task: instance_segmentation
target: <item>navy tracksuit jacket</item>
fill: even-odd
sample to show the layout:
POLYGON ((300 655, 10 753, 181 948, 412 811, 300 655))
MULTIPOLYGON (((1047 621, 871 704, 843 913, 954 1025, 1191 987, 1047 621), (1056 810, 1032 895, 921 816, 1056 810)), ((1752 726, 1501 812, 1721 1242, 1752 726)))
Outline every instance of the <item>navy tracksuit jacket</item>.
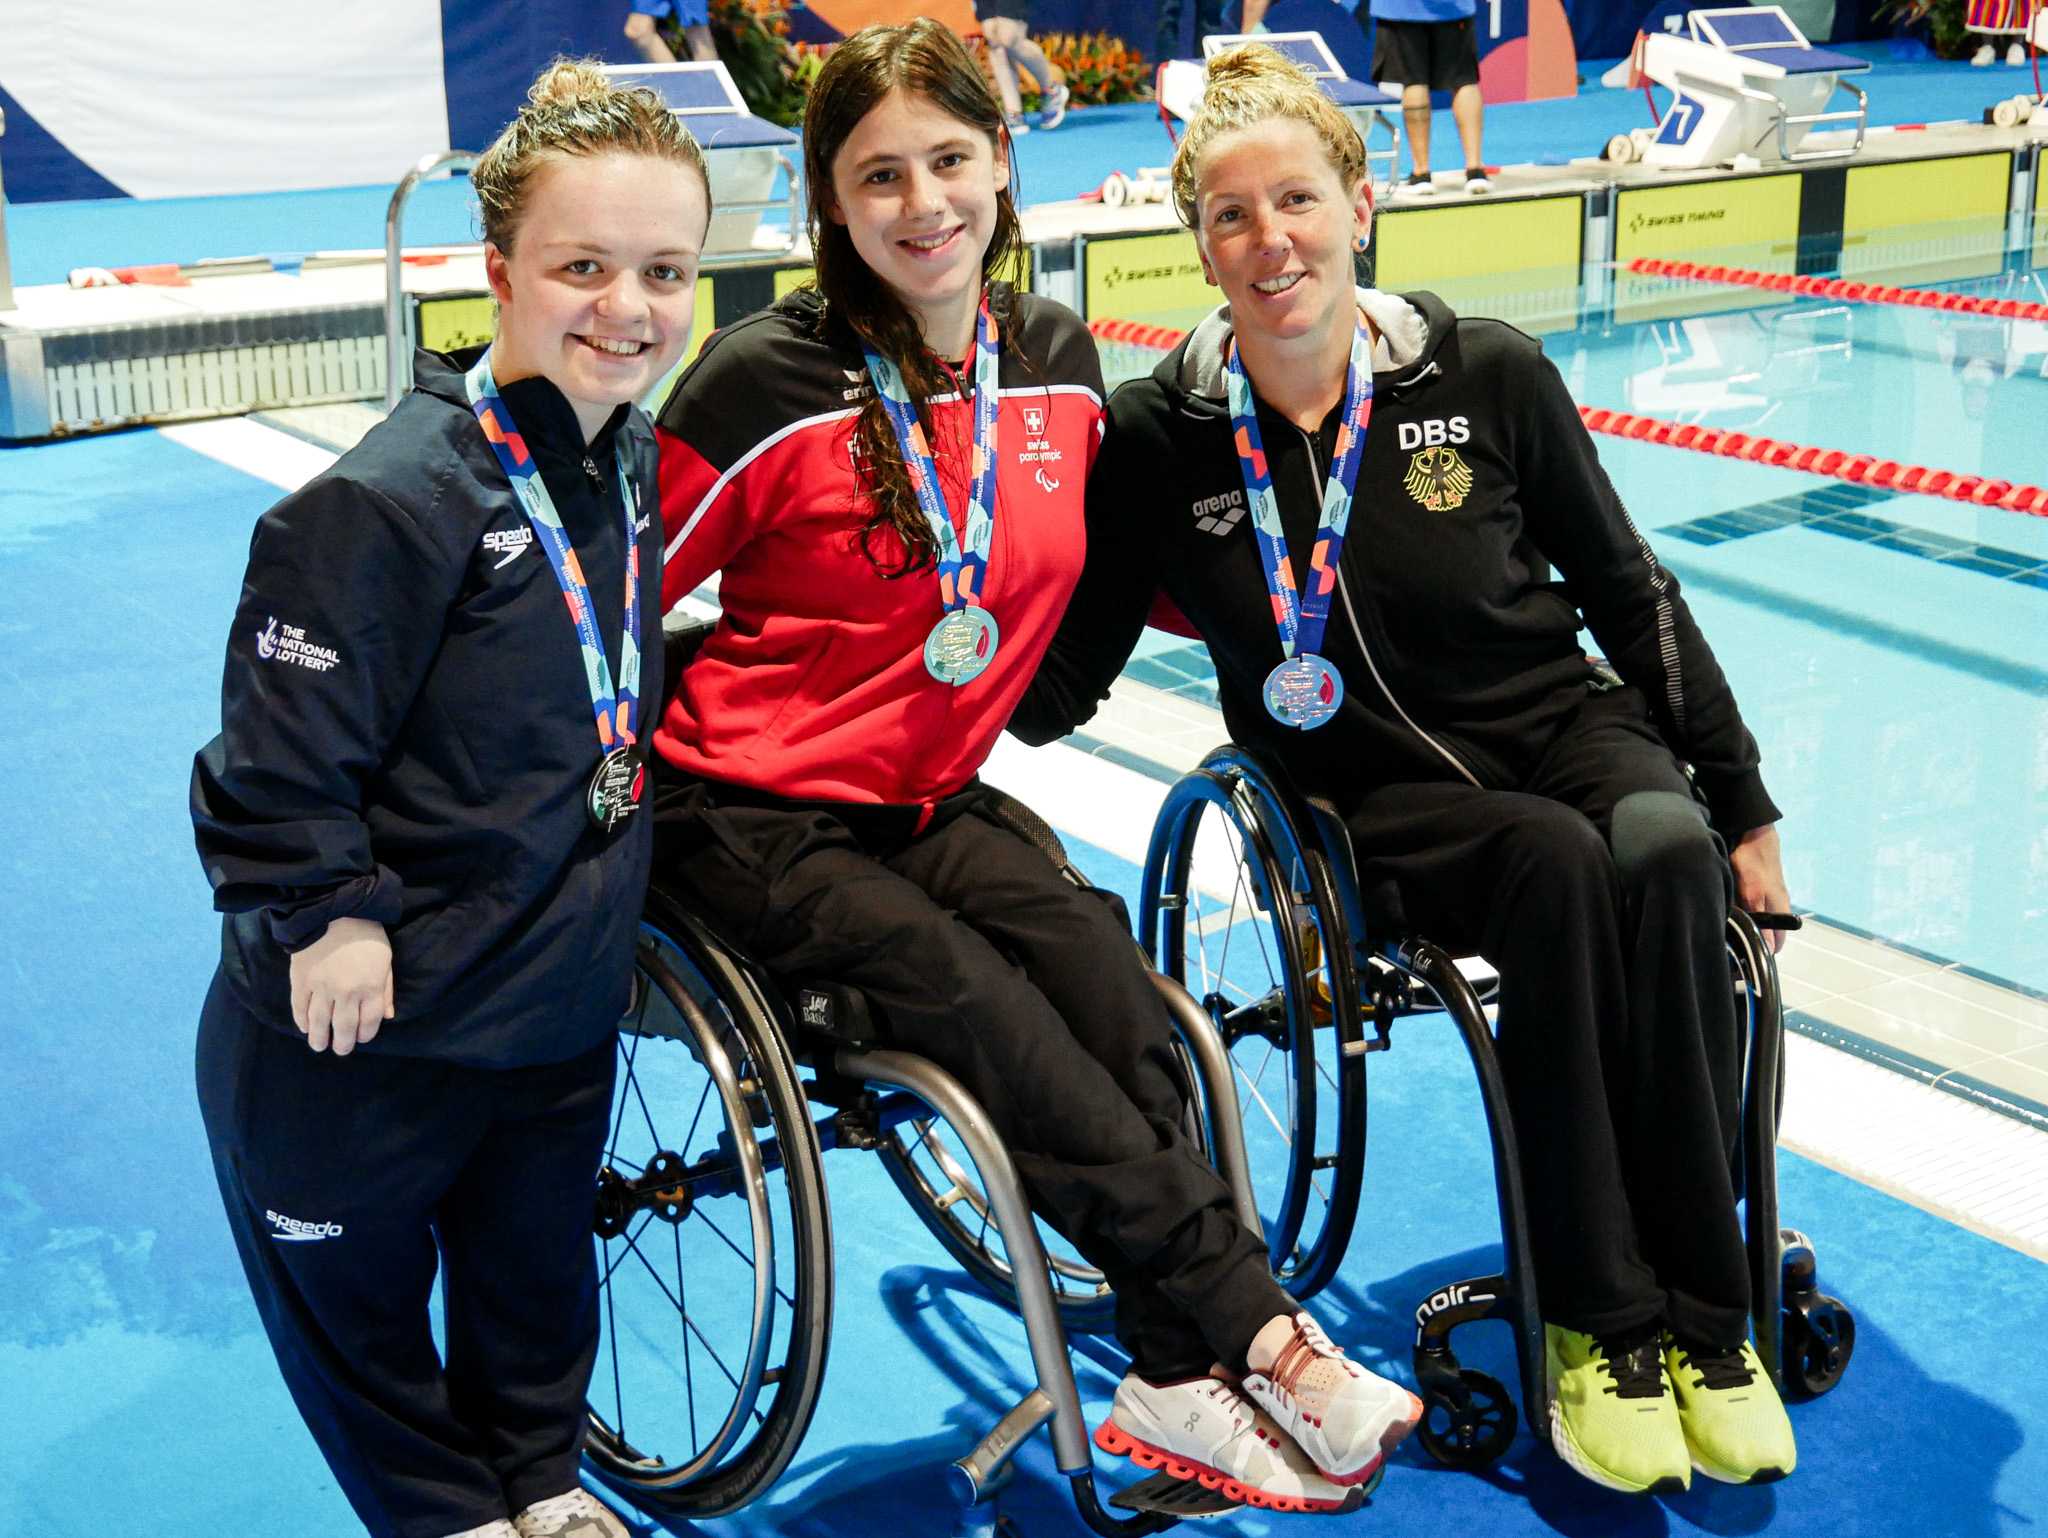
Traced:
MULTIPOLYGON (((464 396, 461 358, 418 354, 415 390, 349 454, 259 520, 226 661, 221 734, 196 756, 191 796, 199 852, 225 919, 222 963, 199 1026, 198 1089, 230 1224, 286 1382, 341 1486, 371 1533, 436 1538, 506 1517, 575 1485, 587 1382, 598 1338, 591 1196, 610 1111, 616 1023, 626 1004, 650 843, 646 816, 605 835, 587 820, 584 790, 601 753, 578 644, 557 580, 464 396), (350 1057, 311 1053, 291 1023, 289 958, 347 915, 385 924, 393 946, 397 1015, 350 1057), (438 1267, 446 1293, 445 1362, 430 1332, 428 1307, 438 1267)), ((659 575, 662 545, 652 430, 642 414, 623 407, 588 448, 565 397, 537 378, 501 389, 578 553, 615 672, 621 645, 626 538, 613 441, 632 467, 642 576, 642 699, 661 699, 659 575)))

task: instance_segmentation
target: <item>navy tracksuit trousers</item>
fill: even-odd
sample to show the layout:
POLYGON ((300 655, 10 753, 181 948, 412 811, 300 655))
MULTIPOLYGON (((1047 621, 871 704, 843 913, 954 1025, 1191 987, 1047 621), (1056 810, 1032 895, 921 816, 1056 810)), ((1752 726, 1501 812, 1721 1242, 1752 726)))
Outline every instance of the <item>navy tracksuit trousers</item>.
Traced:
POLYGON ((197 1060, 199 1096, 227 1213, 259 1311, 293 1399, 359 1517, 377 1538, 440 1538, 508 1516, 577 1485, 587 1388, 599 1336, 593 1225, 594 1182, 608 1125, 617 1048, 612 1041, 566 1062, 502 1070, 362 1050, 340 1059, 261 1023, 217 975, 200 1020, 197 1060), (434 1342, 428 1309, 438 1268, 444 1280, 446 1359, 434 1342))

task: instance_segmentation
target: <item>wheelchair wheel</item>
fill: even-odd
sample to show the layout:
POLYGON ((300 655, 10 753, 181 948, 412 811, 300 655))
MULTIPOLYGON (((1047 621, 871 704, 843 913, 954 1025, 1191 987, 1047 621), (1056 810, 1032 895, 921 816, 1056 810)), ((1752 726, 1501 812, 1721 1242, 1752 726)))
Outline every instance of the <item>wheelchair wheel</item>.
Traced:
MULTIPOLYGON (((986 1291, 1011 1310, 1018 1308, 1014 1275, 987 1197, 978 1180, 971 1159, 942 1118, 927 1113, 885 1131, 878 1149, 886 1169, 922 1221, 954 1260, 986 1291)), ((1041 1221, 1038 1226, 1052 1281, 1054 1297, 1068 1332, 1101 1335, 1114 1329, 1115 1294, 1104 1275, 1041 1221)))
MULTIPOLYGON (((888 1171, 921 1220, 958 1264, 983 1288, 1008 1308, 1018 1307, 1014 1277, 986 1196, 968 1156, 944 1122, 935 1116, 916 1117, 885 1132, 877 1149, 888 1171)), ((1104 1274, 1042 1221, 1038 1226, 1057 1306, 1068 1333, 1103 1334, 1114 1332, 1116 1295, 1104 1274)), ((1199 1152, 1209 1155, 1208 1121, 1201 1079, 1192 1053, 1177 1036, 1173 1046, 1187 1093, 1186 1133, 1199 1152)))
POLYGON ((591 1386, 586 1460, 599 1479, 633 1504, 668 1515, 707 1519, 739 1508, 766 1489, 789 1463, 810 1420, 822 1382, 832 1307, 830 1232, 818 1143, 792 1062, 766 1007, 699 924, 657 892, 650 894, 630 1011, 622 1023, 612 1128, 597 1191, 601 1338, 591 1386))
POLYGON ((1343 934, 1333 878, 1320 849, 1305 847, 1285 813, 1256 780, 1216 756, 1170 789, 1155 828, 1145 875, 1143 931, 1161 969, 1202 1001, 1223 1034, 1236 1074, 1252 1180, 1276 1278, 1299 1298, 1313 1295, 1335 1275, 1351 1232, 1363 1176, 1366 1102, 1363 1057, 1343 1052, 1339 1021, 1356 1033, 1360 1015, 1355 968, 1323 943, 1325 934, 1343 934))

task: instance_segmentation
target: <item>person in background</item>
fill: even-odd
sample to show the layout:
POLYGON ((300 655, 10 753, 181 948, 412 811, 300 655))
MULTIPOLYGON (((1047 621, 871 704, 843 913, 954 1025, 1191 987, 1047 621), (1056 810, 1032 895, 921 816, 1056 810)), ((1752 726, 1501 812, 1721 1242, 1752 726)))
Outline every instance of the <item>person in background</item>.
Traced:
POLYGON ((625 23, 624 34, 647 63, 658 64, 678 62, 658 29, 657 19, 673 15, 690 47, 692 62, 712 62, 718 58, 710 24, 708 0, 633 0, 633 7, 625 23))
POLYGON ((1412 172, 1404 185, 1413 196, 1433 196, 1436 189, 1429 170, 1432 117, 1431 91, 1452 92, 1451 107, 1464 153, 1466 193, 1479 194, 1492 191, 1482 155, 1483 99, 1480 84, 1474 0, 1370 0, 1370 14, 1377 28, 1371 78, 1385 89, 1401 91, 1412 172))
POLYGON ((374 1538, 626 1538, 626 1527, 578 1484, 587 1388, 600 1337, 591 1196, 611 1115, 619 1017, 628 1002, 651 844, 641 703, 661 699, 660 522, 654 430, 634 405, 688 345, 710 194, 700 147, 655 92, 615 87, 593 61, 555 64, 473 171, 498 326, 488 349, 415 355, 413 390, 354 449, 258 520, 227 650, 220 734, 196 756, 190 793, 197 845, 224 923, 220 966, 203 1007, 195 1053, 200 1104, 229 1224, 282 1377, 344 1495, 374 1538))
POLYGON ((1185 57, 1200 58, 1202 38, 1225 30, 1223 15, 1225 0, 1192 0, 1196 7, 1196 27, 1191 49, 1184 54, 1179 46, 1185 0, 1159 0, 1157 8, 1157 36, 1155 66, 1173 59, 1185 57))
POLYGON ((1037 82, 1041 91, 1040 129, 1057 129, 1064 117, 1070 93, 1039 45, 1027 35, 1032 0, 979 0, 976 10, 1008 128, 1013 139, 1030 131, 1024 121, 1016 70, 1020 64, 1037 82))

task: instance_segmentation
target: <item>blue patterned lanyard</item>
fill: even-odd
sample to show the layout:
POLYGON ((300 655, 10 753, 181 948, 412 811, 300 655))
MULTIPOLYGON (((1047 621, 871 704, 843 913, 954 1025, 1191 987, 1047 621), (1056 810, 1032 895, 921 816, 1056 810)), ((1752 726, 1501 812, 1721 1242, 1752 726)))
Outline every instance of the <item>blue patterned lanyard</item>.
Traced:
POLYGON ((1339 558, 1348 524, 1373 397, 1370 339, 1362 320, 1353 335, 1343 417, 1338 430, 1331 471, 1326 481, 1306 592, 1298 592, 1258 427, 1252 387, 1242 365, 1240 348, 1232 346, 1228 369, 1228 391, 1235 440, 1283 653, 1288 658, 1318 655, 1329 615, 1339 558))
POLYGON ((986 296, 979 309, 976 330, 973 461, 966 520, 962 536, 957 539, 932 453, 898 366, 863 344, 870 377, 892 422, 913 487, 939 552, 938 576, 942 604, 949 613, 980 608, 992 536, 996 470, 996 430, 999 401, 997 336, 986 296))
POLYGON ((541 544, 562 591, 578 635, 600 743, 607 756, 637 742, 636 709, 640 683, 639 551, 635 523, 635 497, 623 450, 615 444, 616 465, 622 492, 626 537, 625 618, 615 687, 596 620, 590 591, 551 496, 497 389, 488 349, 465 376, 466 390, 475 414, 541 544))

